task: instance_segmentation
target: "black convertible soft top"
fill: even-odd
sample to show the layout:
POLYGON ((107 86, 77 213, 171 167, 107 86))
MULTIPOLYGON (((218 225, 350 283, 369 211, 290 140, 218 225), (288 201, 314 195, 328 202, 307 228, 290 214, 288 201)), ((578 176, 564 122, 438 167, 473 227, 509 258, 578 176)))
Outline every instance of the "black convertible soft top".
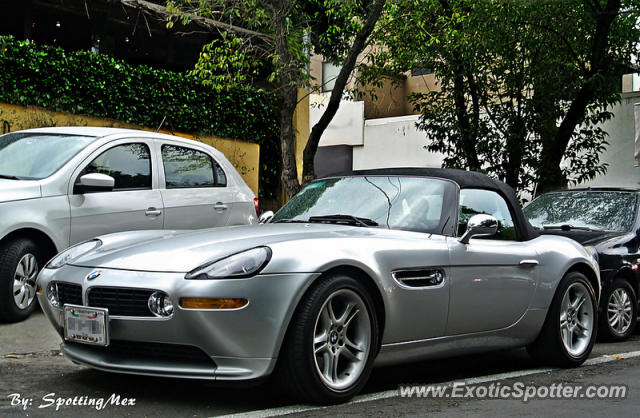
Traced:
POLYGON ((468 171, 457 169, 431 168, 385 168, 383 169, 355 170, 355 171, 327 176, 328 177, 362 175, 385 175, 402 176, 429 177, 447 179, 453 181, 459 185, 461 189, 473 188, 493 191, 499 194, 506 200, 509 205, 518 235, 518 240, 525 241, 538 237, 539 233, 531 225, 524 215, 518 199, 513 189, 508 185, 498 180, 493 179, 484 174, 472 171, 468 171))

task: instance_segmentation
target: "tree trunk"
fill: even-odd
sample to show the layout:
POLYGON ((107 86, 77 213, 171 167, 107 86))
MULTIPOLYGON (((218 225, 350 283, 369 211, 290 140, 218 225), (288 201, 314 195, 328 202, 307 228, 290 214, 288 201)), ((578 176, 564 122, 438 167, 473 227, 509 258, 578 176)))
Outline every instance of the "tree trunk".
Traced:
POLYGON ((297 103, 297 87, 294 85, 283 86, 282 101, 280 112, 280 136, 281 148, 282 166, 281 181, 289 198, 296 194, 300 189, 300 184, 298 181, 298 177, 296 160, 295 137, 293 122, 293 117, 297 103))
POLYGON ((275 47, 278 57, 278 64, 281 69, 279 90, 281 99, 280 120, 280 134, 282 165, 281 180, 287 194, 290 198, 300 190, 297 171, 295 143, 295 135, 293 123, 293 117, 297 104, 297 87, 296 74, 297 70, 294 65, 294 61, 289 48, 288 39, 291 34, 287 31, 288 25, 287 20, 289 5, 288 0, 280 0, 275 4, 270 17, 275 33, 275 47))
POLYGON ((386 0, 375 0, 371 6, 369 13, 364 25, 357 34, 338 75, 327 106, 320 119, 314 126, 311 131, 303 154, 303 173, 302 180, 304 185, 315 178, 315 173, 314 160, 320 139, 323 133, 337 112, 345 88, 348 80, 355 67, 358 55, 364 50, 367 40, 374 28, 381 14, 386 0))
POLYGON ((621 6, 621 0, 608 0, 604 10, 595 3, 586 6, 586 8, 592 7, 596 16, 596 24, 589 64, 589 70, 585 76, 585 81, 582 87, 577 93, 562 121, 556 133, 554 140, 543 143, 543 147, 536 194, 544 193, 558 188, 566 187, 567 181, 560 168, 560 164, 573 134, 577 126, 584 121, 588 105, 593 101, 600 76, 608 71, 609 67, 607 56, 611 26, 620 12, 621 6))

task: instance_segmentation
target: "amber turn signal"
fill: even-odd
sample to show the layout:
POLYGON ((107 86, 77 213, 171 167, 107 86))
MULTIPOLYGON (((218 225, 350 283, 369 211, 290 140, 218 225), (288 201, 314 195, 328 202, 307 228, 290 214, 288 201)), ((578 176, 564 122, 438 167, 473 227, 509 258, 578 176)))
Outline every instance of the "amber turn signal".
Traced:
POLYGON ((180 298, 180 307, 188 309, 238 309, 248 305, 248 300, 243 298, 180 298))
POLYGON ((37 292, 38 294, 42 294, 43 292, 43 290, 40 284, 38 284, 37 287, 37 292))

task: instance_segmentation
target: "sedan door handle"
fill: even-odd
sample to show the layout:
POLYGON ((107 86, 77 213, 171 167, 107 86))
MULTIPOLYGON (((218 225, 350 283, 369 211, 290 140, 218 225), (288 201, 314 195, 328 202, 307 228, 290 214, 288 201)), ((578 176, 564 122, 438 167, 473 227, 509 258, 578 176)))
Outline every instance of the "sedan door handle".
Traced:
POLYGON ((149 217, 156 217, 161 215, 162 213, 162 211, 153 207, 151 207, 146 210, 145 215, 149 217))
POLYGON ((217 202, 214 206, 214 209, 217 211, 223 211, 227 209, 228 208, 227 205, 226 205, 221 202, 217 202))
POLYGON ((519 265, 525 267, 531 266, 535 266, 539 264, 540 263, 536 260, 534 259, 525 259, 520 261, 519 265))

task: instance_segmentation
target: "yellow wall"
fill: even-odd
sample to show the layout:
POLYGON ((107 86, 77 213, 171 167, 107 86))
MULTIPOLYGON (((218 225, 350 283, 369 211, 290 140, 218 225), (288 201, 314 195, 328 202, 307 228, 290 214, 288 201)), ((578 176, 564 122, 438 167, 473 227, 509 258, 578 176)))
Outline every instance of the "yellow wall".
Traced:
POLYGON ((293 120, 295 132, 295 141, 296 163, 299 183, 301 182, 303 169, 303 155, 304 149, 307 143, 310 132, 309 117, 309 92, 304 89, 298 89, 298 104, 294 113, 293 120))
MULTIPOLYGON (((0 103, 0 124, 5 134, 8 128, 13 132, 18 130, 43 127, 62 126, 90 126, 149 130, 154 132, 156 128, 147 128, 109 119, 103 119, 66 113, 47 111, 39 108, 25 107, 0 103)), ((161 132, 199 141, 215 147, 225 155, 234 166, 254 193, 258 196, 259 158, 259 145, 239 140, 211 136, 197 135, 161 130, 161 132)))

